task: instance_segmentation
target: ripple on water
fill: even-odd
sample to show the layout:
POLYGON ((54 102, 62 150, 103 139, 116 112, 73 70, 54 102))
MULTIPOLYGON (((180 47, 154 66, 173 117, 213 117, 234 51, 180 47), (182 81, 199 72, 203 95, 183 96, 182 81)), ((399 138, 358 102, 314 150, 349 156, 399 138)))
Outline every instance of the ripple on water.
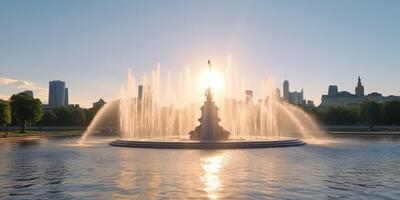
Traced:
POLYGON ((188 199, 192 198, 209 199, 361 199, 397 199, 400 195, 400 162, 398 158, 400 150, 397 146, 389 142, 379 144, 368 142, 321 144, 315 144, 303 147, 287 148, 243 150, 220 150, 216 151, 200 150, 152 150, 116 148, 100 143, 90 148, 65 145, 68 141, 58 140, 54 142, 38 142, 28 145, 12 145, 10 150, 0 145, 0 155, 2 159, 0 166, 0 199, 162 199, 188 199))

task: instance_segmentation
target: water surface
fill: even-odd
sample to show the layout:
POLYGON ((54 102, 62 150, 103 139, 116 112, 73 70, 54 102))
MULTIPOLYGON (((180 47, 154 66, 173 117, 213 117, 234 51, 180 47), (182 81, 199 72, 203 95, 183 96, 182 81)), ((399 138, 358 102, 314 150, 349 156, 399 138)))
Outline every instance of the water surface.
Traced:
POLYGON ((395 138, 363 138, 336 138, 326 142, 320 142, 298 147, 261 149, 217 150, 176 150, 142 149, 111 147, 104 138, 88 146, 82 147, 74 145, 79 138, 62 138, 0 141, 0 199, 172 199, 264 199, 268 198, 285 199, 400 199, 400 155, 399 140, 395 138))

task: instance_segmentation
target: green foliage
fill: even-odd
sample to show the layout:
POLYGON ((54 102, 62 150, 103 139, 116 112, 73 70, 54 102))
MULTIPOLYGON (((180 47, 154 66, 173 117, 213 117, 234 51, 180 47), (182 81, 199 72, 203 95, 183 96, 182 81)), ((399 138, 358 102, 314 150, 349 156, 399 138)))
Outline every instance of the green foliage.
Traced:
POLYGON ((11 112, 13 119, 20 123, 21 127, 21 133, 25 132, 25 128, 27 124, 33 124, 37 122, 42 118, 43 112, 42 108, 41 101, 30 96, 25 93, 21 93, 13 95, 10 99, 11 111, 11 112))
POLYGON ((359 121, 365 124, 370 125, 375 125, 376 123, 381 121, 381 105, 377 103, 368 101, 366 101, 359 105, 359 121))
POLYGON ((20 93, 12 96, 9 103, 6 101, 0 99, 0 126, 5 126, 8 124, 21 126, 21 132, 25 132, 26 127, 27 125, 46 126, 88 126, 98 111, 101 107, 92 108, 88 109, 83 109, 76 105, 65 106, 48 109, 44 111, 41 103, 39 99, 35 99, 25 93, 20 93))
POLYGON ((99 111, 100 107, 94 107, 96 108, 92 108, 85 110, 85 111, 86 124, 84 125, 88 126, 93 119, 97 113, 99 111))
POLYGON ((81 108, 78 106, 69 106, 65 107, 57 107, 50 110, 46 111, 41 121, 41 125, 46 126, 85 126, 86 124, 86 113, 85 115, 86 110, 81 108))
POLYGON ((8 102, 0 99, 0 126, 5 127, 3 126, 7 126, 6 125, 11 123, 11 112, 10 107, 8 102))
POLYGON ((49 110, 45 111, 41 120, 39 123, 40 125, 45 126, 55 126, 57 122, 57 116, 52 110, 49 110))
POLYGON ((58 126, 68 126, 72 124, 72 110, 67 107, 56 107, 58 108, 54 108, 53 110, 57 117, 56 124, 58 126))
POLYGON ((76 126, 85 126, 86 122, 86 117, 84 112, 81 108, 77 106, 72 106, 74 107, 70 107, 71 111, 71 116, 72 118, 71 125, 76 126))
POLYGON ((375 103, 375 102, 366 101, 361 104, 357 106, 349 107, 340 107, 318 108, 308 111, 312 114, 321 122, 327 125, 353 125, 360 124, 373 126, 374 125, 400 125, 400 101, 394 101, 386 102, 382 104, 375 103))
POLYGON ((389 125, 400 125, 400 102, 398 101, 392 101, 390 102, 386 102, 382 104, 381 109, 382 114, 382 118, 385 123, 389 125))
POLYGON ((330 108, 320 110, 317 116, 322 121, 326 123, 324 124, 331 125, 352 125, 356 123, 357 121, 357 110, 354 108, 334 107, 328 107, 330 108))

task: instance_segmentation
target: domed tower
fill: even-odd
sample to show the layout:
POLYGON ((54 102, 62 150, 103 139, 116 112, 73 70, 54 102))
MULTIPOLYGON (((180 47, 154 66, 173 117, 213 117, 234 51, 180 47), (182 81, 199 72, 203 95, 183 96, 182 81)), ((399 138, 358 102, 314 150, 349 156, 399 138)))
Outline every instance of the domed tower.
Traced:
POLYGON ((364 96, 364 88, 361 82, 361 79, 359 75, 358 79, 358 83, 356 88, 355 89, 355 95, 358 96, 364 96))

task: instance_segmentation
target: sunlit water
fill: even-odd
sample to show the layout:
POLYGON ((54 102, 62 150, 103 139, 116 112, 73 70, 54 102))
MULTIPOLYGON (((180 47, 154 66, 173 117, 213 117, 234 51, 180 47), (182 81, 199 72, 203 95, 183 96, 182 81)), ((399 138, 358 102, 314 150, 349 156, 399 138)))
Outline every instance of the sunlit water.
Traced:
POLYGON ((399 140, 395 138, 358 138, 334 139, 327 141, 321 141, 301 147, 261 149, 219 150, 165 150, 110 147, 107 143, 108 138, 102 138, 96 142, 82 147, 76 145, 77 138, 66 138, 62 139, 41 139, 18 141, 0 141, 0 199, 172 199, 272 199, 400 199, 400 155, 399 140))

